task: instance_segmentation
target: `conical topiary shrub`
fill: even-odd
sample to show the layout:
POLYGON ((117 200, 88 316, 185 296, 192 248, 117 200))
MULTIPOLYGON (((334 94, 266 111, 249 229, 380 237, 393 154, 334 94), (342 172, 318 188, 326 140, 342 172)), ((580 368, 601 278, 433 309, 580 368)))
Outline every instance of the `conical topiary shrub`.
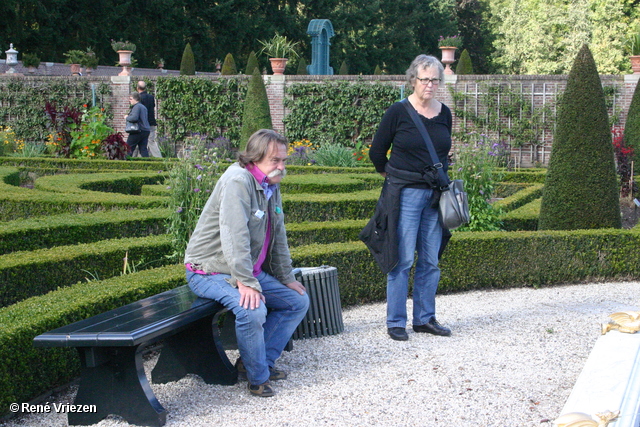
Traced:
POLYGON ((456 68, 455 73, 459 75, 470 74, 474 74, 473 67, 469 53, 467 49, 464 49, 461 54, 456 68))
POLYGON ((308 65, 305 59, 301 57, 298 63, 297 73, 295 74, 300 75, 308 75, 307 65, 308 67, 308 65))
POLYGON ((595 62, 588 46, 584 45, 579 52, 569 73, 565 92, 558 106, 557 125, 542 200, 539 221, 539 229, 571 230, 578 229, 609 228, 621 228, 621 220, 615 164, 604 94, 595 62))
POLYGON ((376 65, 374 72, 374 75, 382 75, 382 71, 379 65, 376 65))
POLYGON ((346 61, 343 61, 340 67, 339 71, 339 75, 348 75, 349 73, 349 69, 347 64, 346 61))
POLYGON ((228 53, 226 56, 222 66, 221 73, 223 75, 235 75, 237 74, 237 70, 236 66, 235 61, 231 53, 228 53))
POLYGON ((247 61, 247 65, 245 70, 245 74, 250 76, 252 75, 255 68, 259 68, 259 65, 256 54, 253 50, 249 56, 247 61))
POLYGON ((633 148, 634 152, 634 156, 633 158, 636 165, 636 171, 640 166, 638 162, 640 158, 640 81, 636 86, 628 112, 624 130, 624 141, 626 146, 633 148))
POLYGON ((193 51, 189 43, 187 43, 184 50, 180 67, 180 75, 195 75, 195 61, 193 51))
POLYGON ((255 67, 247 88, 247 92, 244 104, 244 109, 240 139, 239 150, 243 151, 246 147, 249 137, 255 132, 260 129, 272 129, 272 123, 268 99, 263 79, 258 68, 255 67))

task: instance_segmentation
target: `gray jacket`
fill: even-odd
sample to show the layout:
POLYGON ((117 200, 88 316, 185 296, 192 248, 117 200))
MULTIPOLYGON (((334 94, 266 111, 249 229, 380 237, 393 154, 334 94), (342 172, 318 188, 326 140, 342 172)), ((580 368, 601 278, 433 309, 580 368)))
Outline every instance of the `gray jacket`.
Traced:
POLYGON ((236 162, 225 171, 218 181, 211 196, 204 207, 186 250, 184 262, 194 264, 199 269, 208 273, 215 272, 231 275, 230 284, 236 287, 236 280, 259 291, 263 290, 253 274, 253 266, 257 261, 264 243, 267 227, 267 210, 271 214, 271 229, 269 250, 262 268, 285 285, 296 280, 292 272, 292 263, 285 231, 281 195, 278 185, 268 203, 261 187, 251 173, 236 162))

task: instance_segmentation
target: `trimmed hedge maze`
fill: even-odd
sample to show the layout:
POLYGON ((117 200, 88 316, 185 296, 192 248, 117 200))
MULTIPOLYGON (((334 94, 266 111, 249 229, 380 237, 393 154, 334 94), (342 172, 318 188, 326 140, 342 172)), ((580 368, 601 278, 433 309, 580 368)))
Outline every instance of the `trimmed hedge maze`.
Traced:
MULTIPOLYGON (((0 341, 0 408, 8 408, 9 403, 28 401, 77 377, 80 365, 75 350, 33 348, 32 341, 37 334, 184 284, 184 268, 180 265, 169 265, 167 255, 173 251, 164 226, 168 214, 165 164, 157 161, 117 162, 0 158, 0 341), (34 188, 19 187, 26 181, 32 182, 34 188)), ((505 197, 495 203, 503 209, 504 232, 471 233, 455 232, 442 262, 441 293, 474 289, 549 285, 590 280, 635 278, 640 272, 640 235, 637 230, 584 230, 572 232, 535 232, 545 171, 508 172, 499 190, 505 197)), ((289 241, 295 266, 331 265, 338 268, 341 297, 344 306, 384 300, 386 281, 357 235, 374 210, 383 179, 370 168, 291 167, 282 185, 289 241)))

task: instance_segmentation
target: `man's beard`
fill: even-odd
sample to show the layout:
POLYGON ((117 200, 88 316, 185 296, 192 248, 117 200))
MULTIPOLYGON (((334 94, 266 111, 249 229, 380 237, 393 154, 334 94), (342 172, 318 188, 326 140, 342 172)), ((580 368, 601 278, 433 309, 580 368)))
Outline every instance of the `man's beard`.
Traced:
POLYGON ((279 169, 276 169, 267 175, 270 179, 273 178, 280 176, 283 178, 286 176, 286 169, 281 170, 279 169))

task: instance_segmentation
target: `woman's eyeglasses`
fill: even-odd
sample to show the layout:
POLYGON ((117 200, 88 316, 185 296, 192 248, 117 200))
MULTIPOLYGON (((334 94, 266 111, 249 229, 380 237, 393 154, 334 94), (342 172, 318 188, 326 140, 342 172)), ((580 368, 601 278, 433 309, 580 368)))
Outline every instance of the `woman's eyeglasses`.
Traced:
POLYGON ((441 80, 438 78, 432 78, 434 79, 428 78, 422 78, 416 77, 416 78, 420 83, 424 85, 428 85, 430 83, 433 85, 439 85, 439 84, 441 80))

